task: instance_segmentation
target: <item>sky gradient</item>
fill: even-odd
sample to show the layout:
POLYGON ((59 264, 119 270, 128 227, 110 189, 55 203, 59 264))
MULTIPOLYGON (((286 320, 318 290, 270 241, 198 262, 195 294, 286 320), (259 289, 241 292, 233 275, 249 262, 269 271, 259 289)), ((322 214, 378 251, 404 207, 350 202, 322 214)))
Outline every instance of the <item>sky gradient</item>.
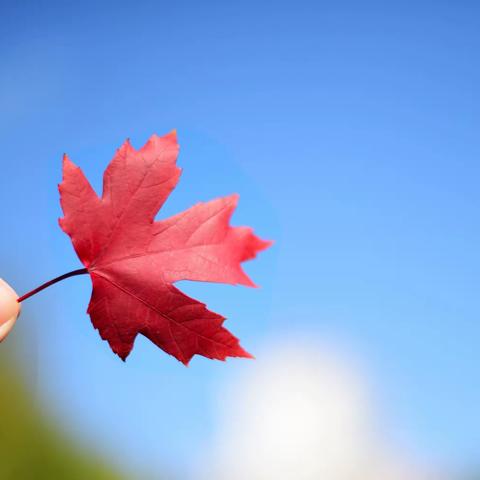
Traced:
MULTIPOLYGON (((394 421, 390 431, 428 461, 456 467, 474 465, 479 456, 480 430, 479 316, 480 226, 479 162, 480 6, 474 2, 294 2, 101 2, 1 2, 0 59, 1 218, 0 275, 21 293, 52 277, 80 267, 69 240, 56 225, 60 213, 57 186, 61 178, 61 157, 66 151, 100 192, 102 172, 116 149, 128 136, 137 148, 153 133, 164 134, 176 127, 181 147, 179 164, 184 170, 180 183, 159 216, 164 217, 199 202, 238 191, 241 197, 234 224, 251 224, 260 236, 275 240, 275 246, 245 268, 261 289, 185 283, 180 287, 228 317, 226 326, 240 338, 245 348, 255 354, 273 337, 297 333, 318 336, 352 351, 367 363, 394 421)), ((250 361, 211 362, 197 357, 187 369, 140 337, 126 365, 117 359, 94 331, 86 314, 91 284, 83 276, 58 285, 27 303, 14 335, 26 342, 25 356, 40 395, 68 429, 129 468, 190 469, 193 456, 212 432, 214 414, 211 398, 226 378, 254 367, 250 361)))

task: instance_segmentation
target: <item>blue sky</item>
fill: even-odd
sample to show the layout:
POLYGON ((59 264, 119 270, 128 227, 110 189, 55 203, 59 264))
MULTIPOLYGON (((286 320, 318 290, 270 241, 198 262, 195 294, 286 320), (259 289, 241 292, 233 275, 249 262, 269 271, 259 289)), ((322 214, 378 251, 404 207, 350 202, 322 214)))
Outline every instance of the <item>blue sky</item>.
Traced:
MULTIPOLYGON (((472 465, 478 457, 480 440, 479 316, 480 173, 479 6, 474 2, 261 2, 136 2, 2 2, 0 99, 1 180, 0 201, 3 234, 0 240, 0 275, 22 292, 79 265, 68 239, 57 226, 61 155, 66 151, 99 190, 102 172, 119 144, 127 137, 139 148, 153 132, 163 134, 176 127, 181 145, 182 181, 160 216, 180 211, 195 202, 234 192, 242 195, 234 223, 252 225, 262 237, 275 239, 275 247, 246 267, 261 290, 188 284, 181 287, 228 317, 228 326, 252 353, 274 335, 310 331, 350 347, 370 364, 395 421, 393 431, 424 457, 451 465, 472 465)), ((74 278, 29 301, 15 336, 28 339, 27 361, 35 373, 37 391, 69 429, 126 465, 173 468, 187 464, 212 428, 211 394, 231 374, 251 368, 251 362, 233 360, 225 365, 196 358, 188 370, 140 338, 127 364, 120 362, 99 338, 85 314, 90 288, 88 278, 74 278)))

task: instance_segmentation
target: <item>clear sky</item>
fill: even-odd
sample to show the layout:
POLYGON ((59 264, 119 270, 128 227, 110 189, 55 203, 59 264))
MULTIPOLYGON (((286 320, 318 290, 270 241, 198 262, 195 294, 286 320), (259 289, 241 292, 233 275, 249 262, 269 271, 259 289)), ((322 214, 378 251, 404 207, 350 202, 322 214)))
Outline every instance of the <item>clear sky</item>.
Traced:
MULTIPOLYGON (((480 440, 480 302, 480 192, 480 96, 480 6, 475 1, 397 2, 144 2, 132 2, 1 2, 0 9, 0 173, 0 274, 21 292, 80 265, 67 238, 58 227, 59 208, 57 188, 63 152, 67 152, 99 189, 103 170, 119 144, 128 136, 137 148, 153 133, 163 134, 176 127, 181 147, 182 180, 161 215, 178 212, 195 202, 238 191, 242 197, 233 223, 252 225, 260 235, 277 243, 246 268, 261 289, 186 284, 181 287, 228 317, 227 325, 255 355, 272 336, 299 332, 329 338, 353 350, 368 363, 395 423, 393 431, 423 457, 451 465, 472 465, 478 459, 480 440)), ((70 430, 127 465, 188 470, 193 455, 211 434, 213 415, 211 397, 226 377, 253 367, 250 361, 211 362, 197 357, 187 369, 141 338, 126 365, 113 355, 92 327, 85 313, 89 298, 89 279, 78 276, 27 302, 15 337, 29 338, 26 359, 34 373, 38 392, 70 430)))

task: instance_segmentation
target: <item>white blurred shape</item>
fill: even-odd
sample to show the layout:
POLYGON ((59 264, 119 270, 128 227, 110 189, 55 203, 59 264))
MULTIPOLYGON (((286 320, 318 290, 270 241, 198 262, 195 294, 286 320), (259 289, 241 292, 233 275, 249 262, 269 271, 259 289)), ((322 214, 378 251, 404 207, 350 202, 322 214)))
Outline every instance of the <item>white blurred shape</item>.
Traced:
POLYGON ((375 428, 376 423, 381 421, 381 415, 371 409, 372 403, 368 395, 368 386, 351 361, 341 361, 337 356, 325 349, 312 348, 310 342, 302 342, 298 340, 280 344, 262 353, 244 378, 222 398, 219 407, 222 412, 216 445, 212 457, 206 460, 205 478, 220 480, 423 480, 432 478, 408 466, 398 453, 394 455, 388 448, 388 443, 375 428))

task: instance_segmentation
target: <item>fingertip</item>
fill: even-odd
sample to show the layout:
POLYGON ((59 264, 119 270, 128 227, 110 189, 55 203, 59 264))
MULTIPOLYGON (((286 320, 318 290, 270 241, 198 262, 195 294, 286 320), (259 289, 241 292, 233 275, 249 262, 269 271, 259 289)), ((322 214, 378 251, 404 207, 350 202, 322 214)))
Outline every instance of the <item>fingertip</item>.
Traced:
POLYGON ((0 342, 3 341, 10 332, 13 327, 20 312, 21 307, 17 300, 18 296, 12 287, 2 279, 0 279, 0 342))

